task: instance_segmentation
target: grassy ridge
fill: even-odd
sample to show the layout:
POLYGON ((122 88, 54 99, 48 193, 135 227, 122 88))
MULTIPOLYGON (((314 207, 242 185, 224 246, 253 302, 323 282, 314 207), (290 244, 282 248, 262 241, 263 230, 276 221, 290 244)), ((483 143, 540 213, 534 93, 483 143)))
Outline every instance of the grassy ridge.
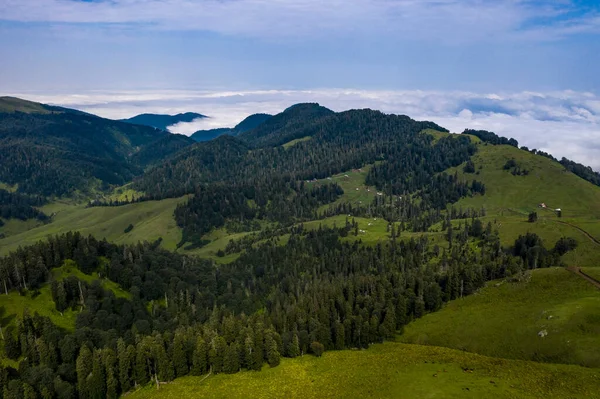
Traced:
POLYGON ((54 214, 52 222, 5 238, 0 241, 0 255, 4 254, 21 246, 34 243, 45 238, 49 235, 64 233, 68 231, 80 231, 83 235, 91 234, 100 239, 105 238, 110 241, 118 243, 134 243, 145 240, 153 241, 162 236, 163 240, 162 245, 167 249, 174 249, 181 238, 181 231, 177 226, 173 216, 176 205, 185 199, 179 198, 156 201, 150 201, 115 207, 97 207, 87 208, 83 205, 56 202, 43 207, 42 210, 49 215, 54 214), (128 233, 123 233, 129 224, 134 224, 134 229, 128 233))
POLYGON ((515 282, 493 281, 477 294, 450 302, 442 310, 425 316, 407 326, 401 338, 402 342, 449 347, 490 356, 547 362, 576 364, 591 367, 600 367, 600 291, 585 280, 561 268, 533 270, 530 281, 515 282), (539 331, 547 331, 547 337, 538 337, 539 331))
POLYGON ((579 242, 579 249, 565 256, 565 263, 576 266, 600 266, 600 246, 576 228, 582 229, 600 242, 600 188, 565 170, 563 166, 549 159, 506 145, 487 145, 479 142, 477 153, 472 157, 478 174, 464 174, 463 165, 450 169, 449 173, 457 173, 466 180, 476 179, 486 184, 486 195, 461 199, 455 206, 482 208, 486 209, 489 221, 495 221, 501 237, 503 245, 511 245, 518 236, 527 232, 534 232, 544 239, 547 247, 551 247, 562 236, 574 237, 579 242), (508 171, 503 169, 504 163, 513 158, 520 169, 527 169, 530 174, 523 176, 514 176, 508 171), (554 211, 538 208, 539 203, 545 203, 549 208, 562 208, 562 218, 558 218, 554 211), (528 223, 527 219, 529 212, 538 212, 538 223, 528 223))
POLYGON ((597 388, 600 383, 599 371, 576 366, 539 364, 521 361, 496 359, 449 349, 396 343, 375 344, 366 351, 341 351, 327 352, 320 358, 305 356, 293 359, 283 359, 281 364, 275 368, 266 367, 260 372, 242 372, 232 375, 221 374, 207 377, 185 377, 163 386, 157 391, 154 387, 148 386, 128 396, 135 399, 192 397, 199 398, 341 398, 530 398, 599 398, 600 394, 597 388))

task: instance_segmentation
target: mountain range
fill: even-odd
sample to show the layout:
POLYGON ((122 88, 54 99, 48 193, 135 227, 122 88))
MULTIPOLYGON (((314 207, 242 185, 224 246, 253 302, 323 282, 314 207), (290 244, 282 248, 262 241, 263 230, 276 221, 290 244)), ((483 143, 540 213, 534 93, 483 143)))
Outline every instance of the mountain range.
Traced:
POLYGON ((160 128, 105 119, 79 111, 6 97, 0 98, 0 325, 4 344, 0 354, 0 382, 4 397, 183 397, 278 396, 447 397, 596 397, 600 364, 600 291, 600 174, 583 165, 530 148, 486 130, 467 130, 456 134, 433 122, 366 109, 335 112, 316 103, 296 104, 275 115, 253 114, 234 128, 196 134, 194 138, 172 134, 160 128))

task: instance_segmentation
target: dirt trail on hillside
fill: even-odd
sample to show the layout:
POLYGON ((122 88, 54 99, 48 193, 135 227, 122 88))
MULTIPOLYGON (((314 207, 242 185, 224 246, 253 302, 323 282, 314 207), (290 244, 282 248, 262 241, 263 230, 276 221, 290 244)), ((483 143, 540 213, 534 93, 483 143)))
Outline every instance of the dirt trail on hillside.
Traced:
POLYGON ((571 266, 566 269, 573 273, 583 278, 595 286, 596 286, 596 288, 600 289, 600 281, 599 281, 585 273, 581 271, 581 268, 572 266, 571 266))
POLYGON ((593 242, 598 245, 600 245, 600 240, 597 239, 583 229, 577 226, 567 222, 556 220, 555 221, 555 222, 567 225, 574 228, 578 230, 585 235, 593 242))

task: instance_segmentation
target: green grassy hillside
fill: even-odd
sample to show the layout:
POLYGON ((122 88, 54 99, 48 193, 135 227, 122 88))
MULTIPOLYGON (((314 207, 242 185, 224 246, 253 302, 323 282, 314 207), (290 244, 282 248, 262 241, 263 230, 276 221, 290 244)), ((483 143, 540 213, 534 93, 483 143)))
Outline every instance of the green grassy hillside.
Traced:
POLYGON ((110 241, 118 243, 135 243, 139 241, 154 241, 160 237, 164 238, 162 244, 166 249, 174 249, 181 238, 181 231, 177 226, 173 216, 174 209, 179 202, 184 201, 184 198, 155 201, 150 201, 115 207, 97 207, 87 208, 83 205, 75 205, 68 203, 54 203, 41 208, 48 215, 54 214, 51 223, 43 225, 12 235, 0 240, 0 255, 4 254, 21 246, 33 243, 50 235, 62 233, 69 231, 80 231, 83 235, 91 234, 100 239, 105 238, 110 241), (128 233, 123 232, 131 223, 135 227, 128 233))
POLYGON ((524 151, 508 145, 488 145, 479 142, 477 152, 473 157, 476 173, 467 174, 463 172, 463 165, 449 170, 450 174, 456 172, 465 179, 475 179, 486 184, 486 195, 461 199, 456 206, 486 208, 488 221, 495 221, 504 245, 510 245, 520 235, 529 231, 536 233, 546 240, 546 246, 551 247, 562 235, 576 238, 580 245, 578 249, 565 257, 565 261, 571 265, 580 266, 600 266, 600 188, 565 170, 563 166, 547 158, 524 151), (509 171, 503 168, 507 161, 514 159, 518 167, 529 171, 528 175, 515 176, 509 171), (528 213, 536 211, 539 217, 537 223, 527 223, 528 213), (545 203, 549 208, 562 210, 562 217, 558 218, 554 211, 537 207, 541 203, 545 203))
POLYGON ((157 391, 154 386, 149 386, 127 396, 134 399, 157 398, 301 398, 525 398, 599 398, 600 394, 597 388, 600 383, 599 371, 576 366, 541 364, 521 361, 496 359, 450 349, 393 343, 386 343, 373 346, 365 351, 345 351, 327 352, 320 358, 305 356, 293 359, 286 359, 276 368, 265 367, 261 372, 242 372, 232 375, 222 374, 207 377, 185 377, 163 386, 157 391))
POLYGON ((490 356, 558 363, 568 363, 600 368, 600 291, 587 281, 563 268, 533 270, 530 280, 518 282, 493 281, 475 295, 452 301, 439 311, 425 316, 407 326, 401 338, 402 342, 449 347, 490 356), (543 338, 537 334, 545 330, 548 334, 543 338))

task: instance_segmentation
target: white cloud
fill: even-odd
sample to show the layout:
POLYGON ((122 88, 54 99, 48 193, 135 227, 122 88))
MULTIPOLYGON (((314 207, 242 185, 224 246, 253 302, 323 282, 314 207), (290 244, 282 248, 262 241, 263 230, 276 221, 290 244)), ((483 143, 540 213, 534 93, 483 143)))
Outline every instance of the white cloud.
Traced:
POLYGON ((336 111, 360 108, 373 108, 387 113, 404 114, 420 120, 431 120, 455 132, 460 132, 467 128, 490 130, 507 137, 514 137, 522 145, 547 151, 560 158, 564 156, 589 165, 600 171, 600 160, 597 156, 600 146, 600 98, 594 94, 570 91, 549 92, 485 93, 406 90, 392 91, 345 89, 315 89, 311 90, 193 91, 149 91, 91 92, 75 94, 55 93, 10 93, 16 96, 42 102, 76 108, 110 118, 126 118, 143 112, 174 113, 192 111, 211 117, 187 124, 180 124, 169 128, 174 132, 190 134, 197 130, 221 127, 233 127, 248 115, 259 112, 275 114, 296 103, 303 102, 317 102, 336 111))
POLYGON ((503 0, 491 1, 469 0, 331 0, 325 3, 320 0, 135 0, 88 1, 64 0, 4 0, 0 5, 1 19, 14 21, 89 24, 109 24, 115 26, 133 25, 138 29, 160 29, 210 31, 222 34, 274 38, 352 34, 362 36, 375 32, 410 39, 429 39, 453 42, 503 40, 513 37, 546 40, 568 35, 593 32, 598 33, 600 29, 600 19, 595 12, 571 13, 576 7, 570 2, 552 2, 546 6, 525 1, 503 0))

